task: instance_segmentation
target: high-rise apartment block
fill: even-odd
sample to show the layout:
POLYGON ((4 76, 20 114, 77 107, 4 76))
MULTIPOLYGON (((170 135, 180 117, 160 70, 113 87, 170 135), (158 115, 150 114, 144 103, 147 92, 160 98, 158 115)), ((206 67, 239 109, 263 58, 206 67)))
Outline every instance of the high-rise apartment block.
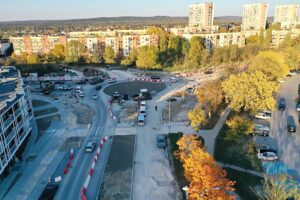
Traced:
POLYGON ((20 72, 14 67, 0 67, 0 137, 0 175, 8 165, 15 160, 16 156, 19 150, 22 151, 20 147, 24 144, 26 139, 30 134, 32 128, 31 124, 33 119, 33 115, 31 98, 29 88, 23 86, 23 82, 21 78, 20 72))
POLYGON ((213 26, 214 16, 214 4, 212 3, 202 3, 200 4, 196 4, 190 5, 189 10, 189 26, 192 27, 204 27, 213 26))
POLYGON ((299 6, 296 4, 291 4, 289 5, 280 5, 276 6, 275 10, 274 19, 274 23, 278 23, 276 22, 283 23, 289 23, 296 22, 298 17, 298 10, 299 6))
POLYGON ((244 6, 243 13, 242 26, 242 30, 265 30, 266 26, 268 10, 268 4, 266 3, 257 3, 255 4, 245 4, 244 6))

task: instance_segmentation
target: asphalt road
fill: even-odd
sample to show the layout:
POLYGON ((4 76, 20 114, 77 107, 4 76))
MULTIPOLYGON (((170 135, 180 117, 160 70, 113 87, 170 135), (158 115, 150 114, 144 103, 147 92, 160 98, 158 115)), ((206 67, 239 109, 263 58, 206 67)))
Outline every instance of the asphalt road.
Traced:
MULTIPOLYGON (((95 153, 87 153, 83 150, 86 144, 91 139, 96 141, 98 145, 103 133, 106 126, 107 112, 105 105, 100 99, 94 100, 91 98, 93 94, 97 93, 94 86, 84 86, 84 94, 85 92, 84 102, 95 108, 96 114, 90 127, 86 139, 82 145, 78 155, 75 155, 75 159, 72 165, 72 169, 70 169, 69 173, 65 178, 60 185, 59 189, 55 197, 58 200, 62 199, 67 200, 71 200, 80 199, 80 192, 88 174, 91 163, 95 153)), ((101 179, 97 177, 97 181, 92 179, 93 183, 88 186, 90 191, 88 195, 89 199, 96 199, 97 194, 101 179)), ((101 173, 99 169, 93 174, 96 176, 101 173)), ((109 153, 104 151, 100 156, 109 153)))
POLYGON ((272 127, 271 131, 272 136, 276 139, 278 146, 280 160, 287 164, 291 168, 295 170, 296 174, 292 174, 300 180, 300 161, 299 157, 300 153, 300 128, 298 118, 298 113, 296 110, 296 101, 298 97, 298 85, 300 82, 300 74, 287 79, 287 81, 283 84, 281 89, 277 98, 277 103, 273 118, 272 119, 272 127), (293 116, 295 123, 297 127, 296 129, 296 133, 289 133, 287 130, 287 116, 293 116), (287 109, 284 111, 278 111, 278 103, 280 98, 286 98, 287 109))

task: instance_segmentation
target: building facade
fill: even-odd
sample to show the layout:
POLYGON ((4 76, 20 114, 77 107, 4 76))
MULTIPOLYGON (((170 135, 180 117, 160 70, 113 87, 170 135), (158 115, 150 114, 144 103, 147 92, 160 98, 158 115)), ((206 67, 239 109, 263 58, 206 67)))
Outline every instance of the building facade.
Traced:
POLYGON ((2 174, 4 170, 10 163, 14 161, 16 154, 25 140, 29 135, 32 128, 31 124, 31 120, 33 120, 33 115, 31 98, 29 88, 23 86, 23 84, 20 73, 15 67, 0 67, 0 132, 0 174, 2 174))
POLYGON ((196 4, 190 5, 189 10, 189 26, 192 27, 204 27, 213 26, 214 18, 214 4, 212 3, 202 3, 200 4, 196 4))
POLYGON ((288 35, 293 39, 299 36, 300 36, 300 29, 292 29, 290 30, 274 30, 272 31, 272 35, 271 48, 278 48, 281 43, 285 40, 288 35))
POLYGON ((275 9, 274 19, 274 23, 278 23, 276 22, 283 23, 292 23, 297 21, 298 17, 298 10, 299 6, 296 4, 292 4, 288 5, 277 5, 275 9))
POLYGON ((242 30, 246 31, 247 30, 265 30, 266 26, 268 10, 268 4, 266 3, 257 3, 255 4, 245 4, 244 6, 243 13, 242 26, 242 30))

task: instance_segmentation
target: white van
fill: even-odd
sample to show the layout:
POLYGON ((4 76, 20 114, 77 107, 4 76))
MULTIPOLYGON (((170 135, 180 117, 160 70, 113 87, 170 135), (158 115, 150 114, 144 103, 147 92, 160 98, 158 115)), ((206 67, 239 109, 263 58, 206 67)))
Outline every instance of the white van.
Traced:
POLYGON ((94 151, 95 146, 95 142, 93 141, 89 141, 91 142, 88 142, 85 148, 85 151, 88 153, 90 153, 94 151))
POLYGON ((139 110, 139 115, 144 115, 142 116, 146 117, 146 106, 141 106, 139 110))
POLYGON ((138 122, 138 126, 144 126, 145 124, 145 119, 144 115, 140 115, 139 113, 138 117, 138 121, 137 119, 138 122))

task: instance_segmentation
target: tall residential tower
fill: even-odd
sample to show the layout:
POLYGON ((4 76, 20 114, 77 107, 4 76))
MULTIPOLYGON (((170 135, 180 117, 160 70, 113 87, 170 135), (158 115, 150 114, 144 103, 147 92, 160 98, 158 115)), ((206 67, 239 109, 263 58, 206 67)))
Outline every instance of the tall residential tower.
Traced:
POLYGON ((266 28, 266 24, 268 11, 268 4, 266 3, 258 3, 254 4, 246 4, 244 5, 243 14, 242 26, 242 30, 263 30, 266 28))
POLYGON ((288 5, 280 5, 276 6, 275 10, 274 19, 274 23, 278 23, 276 22, 283 23, 289 23, 296 22, 298 17, 298 10, 299 6, 296 4, 290 4, 288 5))
POLYGON ((202 27, 213 26, 214 14, 214 4, 212 3, 202 3, 200 4, 196 4, 190 5, 189 10, 189 26, 192 27, 202 27))

